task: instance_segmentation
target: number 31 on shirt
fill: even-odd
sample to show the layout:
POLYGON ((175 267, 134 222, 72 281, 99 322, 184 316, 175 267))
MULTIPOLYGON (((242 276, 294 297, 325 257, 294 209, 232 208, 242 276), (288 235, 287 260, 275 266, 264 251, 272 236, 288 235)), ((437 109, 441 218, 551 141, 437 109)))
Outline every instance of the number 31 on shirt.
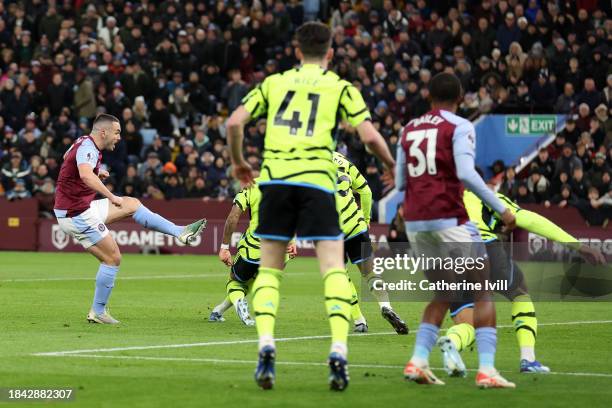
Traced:
POLYGON ((406 141, 411 142, 408 153, 409 157, 414 158, 415 164, 410 159, 407 166, 409 177, 418 177, 424 174, 426 170, 431 175, 437 174, 436 157, 437 128, 433 128, 431 129, 427 129, 408 132, 406 135, 406 141))

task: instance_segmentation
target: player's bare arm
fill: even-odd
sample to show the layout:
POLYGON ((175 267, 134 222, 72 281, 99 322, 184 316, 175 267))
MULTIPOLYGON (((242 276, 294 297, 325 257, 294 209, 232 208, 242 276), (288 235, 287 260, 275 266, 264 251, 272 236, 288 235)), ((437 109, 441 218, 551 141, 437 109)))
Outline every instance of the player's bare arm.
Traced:
POLYGON ((253 181, 253 176, 251 167, 244 158, 243 154, 244 126, 250 121, 250 113, 241 105, 232 113, 228 120, 226 125, 228 134, 227 138, 230 149, 230 155, 233 167, 233 172, 235 177, 238 178, 243 185, 247 185, 253 181))
POLYGON ((89 164, 83 163, 78 165, 79 175, 82 181, 89 187, 98 193, 107 198, 114 206, 121 207, 123 199, 115 195, 107 189, 98 176, 93 172, 93 168, 89 164))
POLYGON ((235 232, 238 222, 243 211, 237 205, 233 205, 227 218, 225 222, 222 243, 221 248, 218 255, 221 262, 228 266, 232 266, 233 263, 229 246, 231 239, 232 234, 235 232))

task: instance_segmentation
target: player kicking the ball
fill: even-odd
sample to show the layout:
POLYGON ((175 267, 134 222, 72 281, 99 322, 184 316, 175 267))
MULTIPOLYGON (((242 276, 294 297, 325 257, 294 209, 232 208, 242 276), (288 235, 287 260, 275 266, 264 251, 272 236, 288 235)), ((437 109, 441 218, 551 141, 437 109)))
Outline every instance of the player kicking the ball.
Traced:
MULTIPOLYGON (((454 74, 440 73, 433 77, 430 83, 432 110, 424 115, 409 122, 403 129, 397 151, 396 182, 400 189, 405 189, 404 211, 408 238, 417 251, 427 247, 426 252, 448 250, 446 256, 461 257, 483 256, 485 250, 478 229, 470 223, 462 198, 464 184, 500 215, 505 226, 514 227, 515 216, 488 188, 474 168, 475 130, 471 122, 455 114, 462 92, 460 81, 454 74)), ((496 332, 495 309, 488 292, 483 290, 473 294, 475 300, 474 321, 476 329, 475 334, 479 357, 479 367, 475 383, 482 388, 515 388, 514 384, 503 378, 496 370, 494 364, 497 339, 496 332)), ((440 326, 449 307, 448 295, 437 293, 426 308, 417 334, 413 354, 404 371, 405 378, 421 384, 445 384, 429 369, 429 354, 436 343, 440 326)), ((429 280, 452 279, 458 277, 454 271, 435 270, 426 272, 429 280)), ((487 269, 483 271, 470 270, 465 273, 470 281, 483 282, 486 278, 487 269)))
MULTIPOLYGON (((261 193, 255 179, 254 183, 246 187, 235 196, 232 208, 225 222, 223 238, 219 254, 220 260, 227 266, 231 268, 229 279, 226 285, 226 299, 214 308, 209 318, 211 322, 224 322, 223 313, 233 305, 240 320, 247 326, 255 326, 255 321, 251 318, 246 297, 251 288, 259 269, 261 249, 260 239, 253 235, 258 223, 259 204, 261 199, 261 193), (248 212, 250 219, 248 228, 243 234, 238 244, 238 254, 233 261, 229 247, 231 236, 235 231, 240 217, 243 212, 248 212)), ((293 240, 287 247, 287 258, 294 258, 297 254, 297 248, 293 240)))
POLYGON ((100 170, 103 150, 113 150, 120 139, 121 130, 119 120, 112 115, 103 114, 96 116, 91 134, 77 139, 64 156, 57 183, 54 211, 60 227, 64 232, 76 238, 85 249, 100 261, 96 282, 93 303, 86 320, 93 323, 114 324, 120 323, 110 315, 107 308, 108 302, 121 261, 121 255, 117 244, 109 233, 106 225, 131 217, 137 222, 147 228, 174 236, 181 242, 188 245, 205 227, 207 220, 203 219, 186 226, 178 226, 159 215, 150 211, 135 198, 129 197, 119 197, 110 192, 101 181, 110 175, 107 171, 100 170), (94 201, 97 192, 105 198, 94 201))
MULTIPOLYGON (((538 322, 534 305, 529 295, 523 272, 507 253, 500 239, 503 235, 499 216, 470 191, 465 191, 463 199, 469 218, 478 227, 487 249, 493 280, 505 280, 510 281, 508 290, 499 293, 512 302, 511 316, 520 350, 520 373, 547 373, 551 370, 536 359, 535 348, 538 329, 538 322)), ((440 337, 438 344, 443 354, 444 367, 450 376, 466 376, 466 369, 459 352, 469 347, 474 340, 473 313, 474 302, 452 302, 450 308, 450 313, 455 325, 448 329, 445 336, 440 337)), ((601 264, 606 261, 602 254, 581 243, 574 237, 546 218, 534 212, 523 209, 503 194, 497 192, 497 196, 515 214, 517 227, 565 245, 576 250, 588 261, 595 264, 601 264)))
POLYGON ((234 111, 227 122, 228 138, 235 175, 245 184, 252 182, 252 171, 242 153, 243 127, 252 119, 262 116, 267 116, 262 168, 259 185, 262 195, 259 211, 260 222, 254 234, 261 239, 261 262, 258 275, 253 286, 253 305, 259 339, 259 361, 254 378, 261 388, 272 389, 275 379, 275 356, 274 328, 279 302, 279 289, 287 245, 294 235, 299 239, 314 241, 321 274, 324 280, 325 302, 331 329, 332 344, 328 362, 330 370, 329 383, 332 390, 343 390, 348 386, 347 351, 347 339, 349 327, 351 290, 343 260, 343 235, 340 229, 334 194, 336 189, 336 167, 332 159, 335 143, 334 133, 340 119, 348 121, 357 131, 362 141, 390 168, 395 164, 383 139, 370 122, 370 115, 362 96, 356 88, 326 68, 333 57, 330 28, 323 24, 310 21, 299 28, 296 35, 298 44, 296 55, 301 62, 301 67, 270 76, 243 98, 243 104, 234 111))

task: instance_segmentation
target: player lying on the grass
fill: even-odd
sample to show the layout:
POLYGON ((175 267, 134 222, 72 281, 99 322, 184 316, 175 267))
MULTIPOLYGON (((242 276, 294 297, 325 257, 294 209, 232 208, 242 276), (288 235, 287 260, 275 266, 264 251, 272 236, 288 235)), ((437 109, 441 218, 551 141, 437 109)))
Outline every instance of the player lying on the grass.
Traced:
MULTIPOLYGON (((369 286, 374 277, 372 259, 372 246, 369 235, 369 229, 372 200, 372 194, 365 178, 353 164, 344 155, 334 151, 333 159, 337 166, 336 206, 340 217, 340 226, 344 236, 344 245, 345 261, 357 265, 361 274, 369 286), (359 195, 359 205, 358 207, 354 193, 359 195)), ((376 290, 370 285, 370 290, 378 302, 383 318, 391 324, 398 334, 408 334, 408 327, 391 306, 387 292, 383 290, 376 290)), ((367 332, 368 328, 366 320, 361 311, 359 304, 359 298, 354 284, 349 278, 352 293, 351 302, 351 316, 355 325, 354 332, 367 332)))
MULTIPOLYGON (((397 151, 396 181, 398 188, 405 191, 404 203, 407 235, 411 244, 420 253, 435 257, 471 258, 483 256, 486 250, 477 228, 470 222, 462 199, 463 185, 469 188, 500 215, 506 227, 514 227, 515 217, 505 204, 491 192, 474 168, 475 144, 475 129, 471 122, 455 114, 462 96, 461 82, 455 75, 448 73, 439 73, 429 82, 432 110, 408 123, 402 131, 397 151)), ((494 367, 497 341, 495 308, 488 289, 474 292, 475 304, 475 337, 478 348, 479 362, 476 385, 482 388, 515 388, 514 384, 504 379, 494 367)), ((420 384, 445 384, 433 374, 429 366, 429 355, 437 340, 439 329, 449 307, 448 293, 436 292, 433 299, 426 307, 416 338, 413 354, 404 371, 405 378, 420 384)), ((427 278, 433 282, 457 279, 456 271, 440 270, 427 271, 427 278)), ((481 271, 470 269, 463 276, 467 281, 482 283, 487 279, 488 268, 481 271)))
MULTIPOLYGON (((491 270, 491 280, 507 280, 510 284, 508 291, 498 292, 512 302, 511 317, 520 349, 520 373, 547 373, 551 370, 539 362, 535 355, 535 346, 538 328, 534 304, 529 295, 523 272, 507 253, 499 239, 503 236, 499 216, 480 200, 474 193, 465 190, 463 198, 470 220, 477 225, 487 248, 491 270)), ((443 354, 444 367, 450 376, 466 376, 465 365, 458 353, 471 345, 474 341, 473 312, 474 302, 453 302, 450 308, 450 313, 455 325, 448 329, 447 334, 439 339, 438 344, 443 354)), ((556 242, 564 244, 577 251, 591 263, 601 263, 606 262, 602 254, 581 243, 574 237, 546 218, 534 212, 522 209, 503 194, 497 192, 497 196, 515 213, 517 227, 521 228, 556 242)))
POLYGON ((60 227, 65 233, 76 238, 83 247, 100 261, 96 282, 93 303, 86 320, 95 323, 113 324, 120 323, 109 314, 107 305, 121 261, 121 255, 118 245, 109 233, 106 225, 131 217, 144 227, 176 237, 180 242, 189 245, 192 239, 201 233, 206 224, 206 220, 202 219, 186 226, 178 226, 158 214, 152 212, 136 198, 116 196, 105 187, 101 180, 109 176, 108 172, 100 169, 103 150, 113 150, 120 139, 121 128, 119 120, 112 115, 100 114, 94 121, 91 134, 78 138, 65 154, 58 178, 54 207, 54 211, 60 227), (94 200, 97 193, 105 198, 94 200))
POLYGON ((301 66, 268 77, 244 98, 241 105, 232 113, 227 123, 228 140, 235 175, 244 184, 253 180, 252 170, 243 155, 244 126, 251 120, 263 116, 267 117, 260 187, 262 195, 259 211, 260 220, 255 235, 261 238, 261 262, 258 275, 253 286, 253 303, 259 340, 259 360, 255 375, 256 384, 265 390, 274 386, 276 353, 274 330, 279 301, 279 289, 287 246, 292 237, 314 241, 321 274, 324 281, 325 302, 330 324, 332 342, 328 361, 330 389, 342 391, 348 386, 347 341, 350 324, 350 307, 351 291, 343 259, 343 235, 340 229, 334 194, 336 189, 336 169, 332 157, 336 145, 334 134, 340 119, 348 121, 357 131, 361 140, 390 170, 395 163, 384 140, 370 121, 370 114, 361 94, 352 84, 340 78, 327 68, 333 56, 330 28, 322 23, 309 22, 302 25, 296 32, 298 46, 295 51, 301 66))
MULTIPOLYGON (((240 320, 247 326, 253 326, 255 322, 250 315, 246 298, 257 275, 260 262, 260 239, 253 235, 258 223, 258 216, 261 194, 256 182, 256 178, 254 183, 246 187, 238 193, 234 199, 232 207, 225 222, 223 238, 219 255, 220 260, 227 266, 231 268, 229 279, 226 285, 226 297, 223 302, 214 307, 208 321, 215 322, 224 321, 223 313, 233 305, 240 320), (229 246, 232 235, 235 231, 242 212, 248 212, 250 219, 247 230, 243 233, 238 244, 238 253, 233 262, 229 246)), ((294 258, 297 253, 297 248, 293 240, 287 247, 288 258, 294 258)))

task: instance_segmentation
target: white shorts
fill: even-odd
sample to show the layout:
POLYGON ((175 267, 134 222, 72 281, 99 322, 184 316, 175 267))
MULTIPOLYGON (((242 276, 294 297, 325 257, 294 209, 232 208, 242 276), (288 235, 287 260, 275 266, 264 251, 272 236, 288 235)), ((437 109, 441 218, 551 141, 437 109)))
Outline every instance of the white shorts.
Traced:
POLYGON ((477 227, 471 221, 464 224, 440 230, 431 231, 407 232, 408 239, 416 251, 427 256, 454 257, 458 256, 465 257, 482 257, 486 258, 486 248, 477 227))
POLYGON ((62 231, 78 240, 81 245, 86 249, 96 244, 108 235, 109 231, 105 224, 108 215, 109 205, 109 201, 107 198, 92 201, 89 209, 74 217, 57 217, 58 223, 62 231))

